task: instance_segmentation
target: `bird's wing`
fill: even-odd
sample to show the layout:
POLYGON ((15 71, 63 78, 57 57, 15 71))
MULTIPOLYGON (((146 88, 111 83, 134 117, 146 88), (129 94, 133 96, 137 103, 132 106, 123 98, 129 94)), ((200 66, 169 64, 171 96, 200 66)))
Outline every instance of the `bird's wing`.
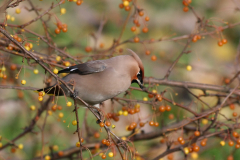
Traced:
POLYGON ((71 66, 59 71, 58 73, 77 73, 81 75, 85 75, 94 73, 101 72, 105 70, 107 66, 108 65, 103 62, 99 60, 95 60, 97 61, 92 61, 80 64, 73 66, 71 66))

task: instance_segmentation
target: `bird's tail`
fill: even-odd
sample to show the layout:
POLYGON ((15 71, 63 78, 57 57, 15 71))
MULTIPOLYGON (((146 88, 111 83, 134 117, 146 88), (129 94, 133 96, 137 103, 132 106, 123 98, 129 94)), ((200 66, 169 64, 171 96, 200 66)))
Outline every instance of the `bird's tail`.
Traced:
POLYGON ((39 92, 43 91, 47 94, 50 95, 63 96, 64 94, 64 92, 62 88, 58 85, 54 85, 54 86, 47 87, 42 89, 36 90, 39 92))

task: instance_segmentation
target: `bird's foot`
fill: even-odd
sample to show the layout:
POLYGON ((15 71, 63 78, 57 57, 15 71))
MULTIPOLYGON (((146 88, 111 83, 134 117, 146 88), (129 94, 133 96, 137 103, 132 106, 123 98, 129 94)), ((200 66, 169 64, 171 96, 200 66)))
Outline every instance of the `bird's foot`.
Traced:
POLYGON ((76 99, 77 95, 78 97, 78 92, 77 91, 73 91, 75 92, 69 96, 72 97, 74 99, 76 99))

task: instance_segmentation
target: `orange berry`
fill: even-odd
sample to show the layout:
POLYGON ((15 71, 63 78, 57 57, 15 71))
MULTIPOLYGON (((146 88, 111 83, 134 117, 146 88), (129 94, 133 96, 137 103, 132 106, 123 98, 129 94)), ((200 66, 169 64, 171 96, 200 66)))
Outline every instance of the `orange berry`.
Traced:
POLYGON ((68 27, 67 24, 62 24, 62 28, 67 28, 68 27))
POLYGON ((196 136, 200 136, 200 132, 199 131, 195 131, 194 134, 196 136))
POLYGON ((67 32, 67 28, 65 27, 63 28, 62 29, 63 32, 67 32))
POLYGON ((225 84, 229 84, 230 83, 230 79, 229 78, 225 78, 224 80, 225 84))
POLYGON ((136 122, 132 122, 131 125, 133 125, 134 128, 136 128, 137 124, 136 122))
POLYGON ((22 40, 19 36, 17 39, 18 42, 21 42, 22 40))
POLYGON ((145 21, 149 21, 150 19, 147 15, 145 18, 145 21))
POLYGON ((127 111, 127 107, 125 106, 123 106, 122 109, 122 111, 127 111))
POLYGON ((232 133, 233 137, 235 137, 235 138, 239 136, 237 132, 235 131, 233 132, 232 133))
POLYGON ((57 108, 58 110, 62 110, 62 106, 58 106, 57 108))
POLYGON ((14 153, 16 152, 16 148, 11 148, 11 152, 14 153))
POLYGON ((158 101, 162 101, 162 96, 159 94, 157 94, 156 97, 158 100, 158 101))
POLYGON ((143 33, 147 33, 148 32, 148 28, 146 27, 145 26, 142 30, 143 33))
POLYGON ((166 104, 166 108, 165 106, 166 111, 171 111, 171 106, 167 105, 166 104))
POLYGON ((136 31, 136 27, 134 26, 132 26, 131 29, 132 32, 136 31))
POLYGON ((134 129, 135 127, 131 124, 130 126, 129 124, 128 130, 130 131, 134 129))
POLYGON ((135 114, 135 110, 134 109, 130 109, 129 112, 131 115, 135 114))
POLYGON ((100 127, 104 127, 105 126, 103 122, 101 122, 99 123, 100 127))
POLYGON ((13 50, 13 47, 9 45, 8 48, 8 50, 13 50))
POLYGON ((141 40, 137 37, 135 37, 134 40, 135 43, 137 43, 141 40))
POLYGON ((10 69, 14 71, 15 69, 16 71, 17 66, 14 64, 12 64, 10 68, 10 69))
POLYGON ((147 55, 150 55, 151 52, 148 50, 144 53, 147 55))
POLYGON ((59 158, 60 157, 64 155, 64 152, 63 151, 59 151, 58 154, 59 158))
POLYGON ((133 22, 134 24, 138 24, 139 21, 136 19, 134 19, 133 22))
POLYGON ((169 114, 168 118, 171 120, 174 119, 174 115, 173 114, 169 114))
POLYGON ((121 4, 119 4, 119 8, 121 9, 125 7, 124 6, 121 2, 121 4))
POLYGON ((110 142, 111 141, 107 140, 106 145, 109 146, 110 146, 110 142))
POLYGON ((166 111, 165 110, 165 105, 164 107, 163 105, 159 107, 159 111, 162 112, 166 111))
POLYGON ((54 105, 51 107, 52 111, 56 111, 57 109, 57 105, 54 105))
POLYGON ((104 154, 100 157, 102 157, 102 159, 106 159, 106 155, 104 154))
POLYGON ((183 6, 183 11, 186 12, 190 11, 189 10, 189 9, 186 5, 184 8, 183 6))
POLYGON ((200 149, 201 148, 197 145, 194 145, 193 147, 193 151, 198 152, 200 149))
POLYGON ((192 40, 192 42, 197 42, 198 38, 198 37, 199 36, 195 35, 192 40))
POLYGON ((95 132, 94 135, 95 138, 99 138, 100 136, 101 135, 97 132, 95 132))
POLYGON ((139 124, 140 127, 144 127, 145 123, 141 122, 139 124))
POLYGON ((16 41, 18 37, 19 36, 15 35, 13 37, 16 41))
POLYGON ((183 137, 178 137, 178 142, 182 142, 180 141, 184 140, 183 137))
POLYGON ((79 0, 75 3, 78 5, 81 5, 83 3, 81 2, 83 1, 79 0))
MULTIPOLYGON (((57 28, 61 30, 62 28, 62 23, 61 22, 57 22, 57 28)), ((56 33, 56 30, 55 31, 56 33)))
POLYGON ((7 75, 5 73, 2 78, 5 79, 7 79, 7 75))
POLYGON ((236 141, 239 145, 240 143, 240 139, 239 137, 236 141))
POLYGON ((169 160, 173 160, 173 154, 168 154, 167 159, 169 160))
POLYGON ((138 11, 139 16, 143 16, 144 14, 143 10, 142 12, 141 10, 139 13, 138 11))
POLYGON ((235 148, 237 149, 240 148, 240 144, 236 144, 235 148))
POLYGON ((228 143, 229 146, 233 146, 234 144, 234 143, 231 139, 228 143))
POLYGON ((108 121, 105 122, 106 126, 110 126, 112 124, 108 121))
POLYGON ((156 61, 157 57, 154 55, 152 55, 151 59, 152 61, 156 61))
POLYGON ((99 47, 102 48, 104 48, 104 43, 100 43, 99 47))
POLYGON ((224 45, 223 44, 220 40, 218 43, 218 47, 219 45, 220 47, 224 45))
POLYGON ((230 104, 229 107, 230 109, 234 110, 235 109, 235 105, 234 104, 230 104))
POLYGON ((220 41, 224 44, 226 44, 228 42, 227 39, 222 39, 222 41, 220 41))
POLYGON ((85 49, 86 52, 91 52, 92 50, 93 49, 89 46, 86 46, 85 49))
POLYGON ((234 157, 231 155, 230 154, 227 158, 227 160, 234 160, 234 157))
POLYGON ((235 112, 234 111, 232 115, 235 117, 237 117, 238 114, 235 112))
POLYGON ((134 109, 135 113, 136 113, 140 112, 140 108, 136 108, 134 109))
POLYGON ((56 34, 58 34, 62 31, 58 28, 56 28, 55 31, 56 34))
POLYGON ((240 148, 240 144, 236 144, 235 147, 237 149, 239 149, 240 148))
POLYGON ((130 6, 125 6, 125 11, 129 11, 130 10, 130 6))
POLYGON ((155 127, 158 127, 159 125, 158 121, 157 123, 156 121, 154 124, 155 127))
POLYGON ((206 146, 206 141, 204 140, 202 140, 200 144, 202 145, 200 146, 206 146))
POLYGON ((183 0, 182 3, 184 6, 188 6, 189 5, 188 0, 183 0))
POLYGON ((179 142, 182 146, 183 145, 185 144, 185 140, 183 140, 179 142))
POLYGON ((103 139, 102 142, 102 144, 106 144, 107 140, 105 139, 103 139))
POLYGON ((150 126, 154 126, 154 122, 152 121, 150 121, 149 124, 150 126))

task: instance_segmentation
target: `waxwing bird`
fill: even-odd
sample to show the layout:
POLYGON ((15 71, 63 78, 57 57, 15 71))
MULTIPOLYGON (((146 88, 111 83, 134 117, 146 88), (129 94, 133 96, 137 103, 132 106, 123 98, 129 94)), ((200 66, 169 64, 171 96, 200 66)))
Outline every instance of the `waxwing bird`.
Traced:
MULTIPOLYGON (((114 57, 109 59, 92 61, 68 67, 58 72, 59 73, 70 73, 62 78, 74 91, 81 99, 90 105, 95 105, 112 98, 126 91, 130 87, 131 83, 136 82, 143 89, 144 68, 141 60, 136 53, 129 49, 131 55, 122 55, 114 57)), ((64 85, 60 84, 56 84, 52 86, 37 91, 43 91, 48 94, 52 94, 56 96, 64 96, 73 97, 68 90, 64 85)), ((82 104, 79 100, 78 103, 82 104)))

